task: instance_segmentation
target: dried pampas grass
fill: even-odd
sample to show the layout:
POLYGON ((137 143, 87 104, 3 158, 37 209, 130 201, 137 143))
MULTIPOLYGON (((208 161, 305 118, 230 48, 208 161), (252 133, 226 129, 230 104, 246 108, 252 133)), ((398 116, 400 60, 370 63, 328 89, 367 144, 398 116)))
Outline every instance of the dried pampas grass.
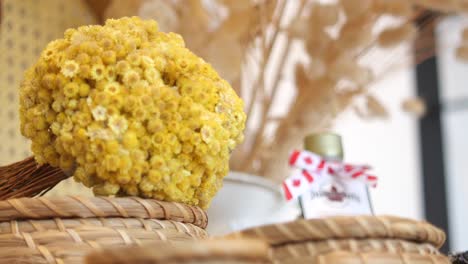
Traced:
POLYGON ((372 8, 374 4, 374 0, 341 0, 339 5, 341 5, 345 15, 348 20, 352 20, 358 17, 360 17, 364 15, 372 8))
POLYGON ((180 27, 179 22, 178 15, 176 11, 167 1, 164 1, 144 1, 139 8, 138 15, 145 19, 151 19, 157 16, 158 20, 158 25, 161 31, 167 32, 171 32, 178 31, 179 27, 180 27))
POLYGON ((404 111, 409 113, 417 117, 421 117, 424 116, 427 111, 427 109, 425 101, 421 98, 408 98, 402 102, 402 108, 404 111))
POLYGON ((387 14, 396 17, 409 17, 413 15, 414 11, 413 12, 414 7, 410 0, 375 0, 375 4, 374 4, 376 12, 381 13, 387 14))
POLYGON ((386 48, 395 46, 400 44, 405 41, 413 40, 416 36, 417 32, 417 27, 412 24, 405 24, 403 25, 386 29, 381 32, 378 37, 378 44, 382 47, 386 48))

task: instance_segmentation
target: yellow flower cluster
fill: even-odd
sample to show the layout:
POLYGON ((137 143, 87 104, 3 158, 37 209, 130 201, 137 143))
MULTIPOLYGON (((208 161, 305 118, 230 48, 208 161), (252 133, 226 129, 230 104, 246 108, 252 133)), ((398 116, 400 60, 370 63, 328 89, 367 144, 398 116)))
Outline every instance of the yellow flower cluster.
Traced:
POLYGON ((241 100, 227 82, 220 78, 211 66, 185 48, 183 40, 178 34, 158 32, 157 23, 133 17, 106 21, 105 26, 88 26, 67 30, 63 38, 50 43, 42 53, 36 65, 26 72, 20 93, 21 133, 32 140, 32 150, 39 163, 47 163, 73 172, 76 180, 92 188, 97 195, 135 195, 196 205, 206 208, 221 185, 223 177, 227 174, 230 153, 237 144, 243 140, 243 131, 246 119, 241 100))

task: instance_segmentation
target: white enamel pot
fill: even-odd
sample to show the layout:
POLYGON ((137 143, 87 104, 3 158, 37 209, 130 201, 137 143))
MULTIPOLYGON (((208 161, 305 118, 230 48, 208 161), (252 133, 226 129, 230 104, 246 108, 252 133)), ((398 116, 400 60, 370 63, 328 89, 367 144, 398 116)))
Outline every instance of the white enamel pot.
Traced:
POLYGON ((267 224, 291 221, 298 218, 300 214, 299 206, 294 202, 286 203, 280 190, 280 186, 262 177, 255 176, 237 172, 230 172, 224 180, 223 186, 214 199, 208 211, 209 222, 207 230, 210 235, 221 235, 251 227, 267 224))

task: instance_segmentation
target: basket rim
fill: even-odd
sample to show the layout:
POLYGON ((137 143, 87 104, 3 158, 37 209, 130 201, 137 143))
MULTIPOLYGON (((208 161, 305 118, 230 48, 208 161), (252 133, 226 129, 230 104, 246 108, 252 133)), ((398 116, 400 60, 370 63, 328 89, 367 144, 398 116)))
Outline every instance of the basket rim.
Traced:
POLYGON ((116 217, 167 220, 172 220, 180 222, 193 224, 201 228, 206 228, 208 221, 207 213, 199 207, 179 203, 162 201, 151 199, 145 199, 137 197, 93 197, 71 196, 61 196, 59 197, 16 198, 0 201, 0 221, 6 221, 26 219, 42 219, 65 218, 97 218, 116 217))
POLYGON ((388 262, 405 264, 408 263, 426 263, 430 264, 435 263, 446 264, 450 264, 449 258, 441 254, 439 255, 413 253, 399 252, 401 253, 384 252, 368 252, 364 253, 360 252, 340 251, 335 251, 314 257, 318 263, 338 263, 336 264, 345 263, 367 264, 372 263, 386 263, 388 262))
POLYGON ((146 244, 143 246, 132 246, 109 248, 92 252, 86 258, 85 263, 150 263, 165 263, 168 261, 201 260, 218 259, 223 260, 236 259, 241 260, 268 261, 270 258, 268 245, 264 241, 251 239, 231 239, 216 238, 196 241, 170 242, 158 242, 146 244))
POLYGON ((441 255, 441 253, 434 245, 427 243, 420 243, 398 239, 329 239, 331 240, 315 241, 310 241, 298 243, 290 243, 274 247, 273 254, 273 259, 284 260, 301 256, 314 256, 326 254, 327 252, 338 251, 347 251, 355 253, 367 253, 372 252, 379 253, 393 253, 397 254, 406 253, 417 253, 425 255, 429 254, 434 255, 441 255))
POLYGON ((322 241, 330 239, 398 239, 431 244, 438 248, 442 246, 446 238, 444 231, 425 221, 418 221, 411 219, 393 216, 372 216, 365 215, 361 216, 338 216, 319 219, 301 219, 285 223, 273 224, 257 227, 247 229, 228 235, 228 237, 239 237, 260 238, 266 241, 273 246, 310 241, 322 241))

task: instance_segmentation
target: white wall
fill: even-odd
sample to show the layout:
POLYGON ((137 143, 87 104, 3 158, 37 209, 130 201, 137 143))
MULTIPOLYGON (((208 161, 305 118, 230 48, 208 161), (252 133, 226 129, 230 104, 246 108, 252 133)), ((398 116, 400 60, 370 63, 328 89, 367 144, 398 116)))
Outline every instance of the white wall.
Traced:
POLYGON ((383 100, 391 116, 389 120, 364 121, 348 110, 336 122, 335 131, 343 136, 345 151, 345 159, 350 162, 361 163, 366 163, 372 166, 375 173, 379 178, 379 183, 377 188, 371 191, 374 207, 377 214, 388 214, 419 219, 423 217, 423 207, 421 185, 417 120, 401 110, 401 101, 414 95, 415 89, 413 72, 408 68, 389 74, 385 79, 375 85, 375 95, 383 100))
POLYGON ((451 102, 464 98, 466 102, 468 98, 468 63, 463 63, 455 59, 454 55, 456 44, 460 42, 460 31, 463 25, 468 26, 468 20, 457 17, 451 17, 443 21, 437 29, 438 36, 437 41, 438 64, 440 76, 440 84, 442 101, 445 107, 442 117, 445 162, 447 186, 450 233, 451 250, 459 251, 468 249, 468 207, 467 203, 468 199, 468 142, 467 138, 468 134, 468 108, 457 110, 453 109, 451 102))

